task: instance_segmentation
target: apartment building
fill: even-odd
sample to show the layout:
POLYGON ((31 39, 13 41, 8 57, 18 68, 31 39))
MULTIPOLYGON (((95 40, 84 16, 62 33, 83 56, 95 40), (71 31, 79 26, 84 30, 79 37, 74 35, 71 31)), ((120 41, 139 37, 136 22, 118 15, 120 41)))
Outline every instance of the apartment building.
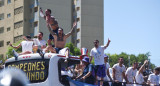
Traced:
MULTIPOLYGON (((77 20, 77 29, 75 29, 73 34, 72 36, 68 38, 67 42, 72 42, 76 46, 79 48, 85 47, 89 49, 89 50, 94 46, 93 43, 94 40, 97 39, 100 41, 100 45, 102 45, 104 41, 103 42, 104 36, 104 21, 103 4, 103 0, 39 0, 39 6, 42 7, 43 11, 45 11, 45 9, 50 9, 52 10, 52 14, 57 20, 59 24, 59 26, 63 28, 65 33, 69 32, 71 30, 73 22, 76 20, 77 20)), ((39 20, 39 30, 46 33, 44 38, 47 39, 48 39, 48 35, 49 33, 46 27, 46 24, 44 19, 40 17, 39 20)))
POLYGON ((0 58, 6 56, 6 52, 9 45, 9 43, 14 43, 20 40, 21 40, 23 35, 34 35, 34 31, 38 30, 38 16, 36 17, 34 16, 39 14, 38 11, 38 6, 37 1, 39 0, 0 0, 0 58))
POLYGON ((44 12, 46 8, 47 9, 51 9, 52 10, 52 14, 57 20, 59 24, 59 26, 63 28, 65 33, 69 32, 71 30, 73 22, 76 20, 77 22, 77 27, 74 31, 73 35, 71 36, 67 39, 67 43, 70 42, 75 43, 73 44, 79 48, 85 47, 89 49, 89 50, 94 46, 93 43, 94 40, 97 39, 100 41, 100 45, 103 44, 104 34, 104 25, 103 21, 104 17, 103 8, 103 0, 0 0, 0 57, 5 57, 6 55, 7 48, 9 44, 9 43, 13 43, 19 41, 17 40, 21 40, 23 35, 30 35, 32 36, 37 35, 40 30, 44 33, 44 39, 47 41, 49 33, 48 28, 47 30, 45 19, 39 16, 39 9, 41 6, 44 12))

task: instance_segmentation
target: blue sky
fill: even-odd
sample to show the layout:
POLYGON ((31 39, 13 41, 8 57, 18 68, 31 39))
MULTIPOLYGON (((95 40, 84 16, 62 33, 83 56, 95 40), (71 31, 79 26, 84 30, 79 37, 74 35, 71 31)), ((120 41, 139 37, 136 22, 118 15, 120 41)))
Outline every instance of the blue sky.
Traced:
POLYGON ((110 46, 105 50, 105 54, 106 53, 116 54, 114 53, 120 54, 121 52, 125 52, 128 54, 133 54, 137 55, 140 53, 144 53, 150 52, 151 56, 150 55, 151 61, 151 62, 155 64, 156 66, 160 66, 160 0, 104 0, 104 44, 106 44, 109 37, 111 41, 111 42, 110 46))

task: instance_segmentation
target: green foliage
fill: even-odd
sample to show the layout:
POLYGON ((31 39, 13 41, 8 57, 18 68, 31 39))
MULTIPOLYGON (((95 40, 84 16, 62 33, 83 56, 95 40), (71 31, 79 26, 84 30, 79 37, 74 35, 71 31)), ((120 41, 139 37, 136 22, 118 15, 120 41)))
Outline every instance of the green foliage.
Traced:
POLYGON ((73 55, 77 56, 81 55, 80 50, 80 49, 74 46, 73 43, 69 42, 71 43, 66 43, 65 47, 68 47, 70 50, 70 54, 73 55))
MULTIPOLYGON (((118 59, 119 57, 123 57, 124 59, 124 65, 127 67, 129 67, 129 58, 128 57, 130 56, 130 66, 132 66, 132 63, 137 62, 143 64, 144 61, 148 59, 148 56, 150 56, 149 52, 145 53, 147 54, 140 54, 136 56, 133 54, 129 54, 131 55, 124 53, 123 51, 121 54, 117 55, 118 54, 114 54, 110 55, 112 54, 107 54, 109 57, 109 63, 111 67, 115 64, 118 63, 118 59)), ((155 65, 151 63, 150 64, 150 68, 153 69, 155 68, 155 65)))
MULTIPOLYGON (((19 53, 22 52, 22 47, 21 47, 17 49, 15 49, 10 46, 9 46, 7 50, 6 55, 8 55, 8 58, 13 57, 13 52, 12 51, 13 49, 17 52, 19 53)), ((12 44, 13 46, 17 46, 24 40, 21 40, 17 42, 12 44)))

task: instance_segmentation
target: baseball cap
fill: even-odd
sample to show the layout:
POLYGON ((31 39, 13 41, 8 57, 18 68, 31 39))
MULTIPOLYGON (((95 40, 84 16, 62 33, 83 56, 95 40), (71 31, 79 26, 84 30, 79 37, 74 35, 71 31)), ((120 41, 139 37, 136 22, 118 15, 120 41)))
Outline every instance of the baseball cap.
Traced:
POLYGON ((106 57, 110 57, 108 55, 104 54, 104 58, 106 57))

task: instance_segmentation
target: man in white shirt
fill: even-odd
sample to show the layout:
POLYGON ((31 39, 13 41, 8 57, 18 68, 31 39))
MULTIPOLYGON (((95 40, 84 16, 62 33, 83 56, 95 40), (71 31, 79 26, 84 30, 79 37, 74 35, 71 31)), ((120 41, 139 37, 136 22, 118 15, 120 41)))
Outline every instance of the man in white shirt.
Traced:
POLYGON ((123 57, 120 57, 118 60, 119 63, 115 64, 112 68, 113 70, 113 74, 112 74, 114 82, 113 81, 113 86, 122 86, 122 83, 121 83, 123 80, 124 78, 126 81, 127 82, 128 82, 126 78, 125 75, 126 68, 125 67, 123 64, 123 57))
POLYGON ((29 54, 33 53, 32 52, 33 46, 33 41, 31 40, 31 36, 27 35, 29 36, 27 36, 23 38, 27 40, 21 42, 18 46, 13 46, 10 42, 10 46, 16 49, 20 48, 21 46, 22 48, 22 53, 17 54, 19 53, 15 52, 15 50, 13 50, 14 55, 16 58, 20 55, 29 54))
POLYGON ((104 85, 103 84, 103 79, 106 75, 105 71, 104 58, 104 50, 109 46, 110 42, 109 38, 108 40, 108 43, 104 46, 99 46, 99 41, 97 40, 94 41, 94 48, 91 49, 90 55, 91 57, 90 61, 91 63, 93 56, 94 58, 95 69, 96 81, 96 85, 98 82, 98 78, 99 76, 101 81, 100 82, 100 86, 104 85))
POLYGON ((150 74, 148 80, 149 81, 147 81, 150 86, 159 86, 159 75, 158 77, 159 73, 159 68, 155 68, 154 71, 154 73, 150 74))
MULTIPOLYGON (((105 54, 104 55, 105 70, 107 75, 104 77, 104 81, 112 81, 112 79, 109 72, 110 64, 109 66, 108 60, 109 56, 105 54)), ((104 82, 104 84, 102 85, 106 86, 110 86, 108 82, 104 82)))
POLYGON ((43 32, 39 32, 38 36, 37 37, 39 38, 35 39, 34 40, 34 46, 33 48, 34 54, 37 50, 39 46, 42 50, 46 48, 46 41, 42 39, 43 37, 43 32))
POLYGON ((138 70, 135 77, 137 84, 134 86, 142 86, 142 84, 146 84, 143 77, 143 71, 145 67, 145 66, 148 62, 148 60, 145 60, 144 63, 138 70))
POLYGON ((134 86, 133 83, 136 82, 135 78, 137 70, 138 63, 136 62, 134 62, 131 68, 130 66, 126 71, 125 75, 127 80, 128 80, 129 84, 126 84, 126 86, 134 86))

